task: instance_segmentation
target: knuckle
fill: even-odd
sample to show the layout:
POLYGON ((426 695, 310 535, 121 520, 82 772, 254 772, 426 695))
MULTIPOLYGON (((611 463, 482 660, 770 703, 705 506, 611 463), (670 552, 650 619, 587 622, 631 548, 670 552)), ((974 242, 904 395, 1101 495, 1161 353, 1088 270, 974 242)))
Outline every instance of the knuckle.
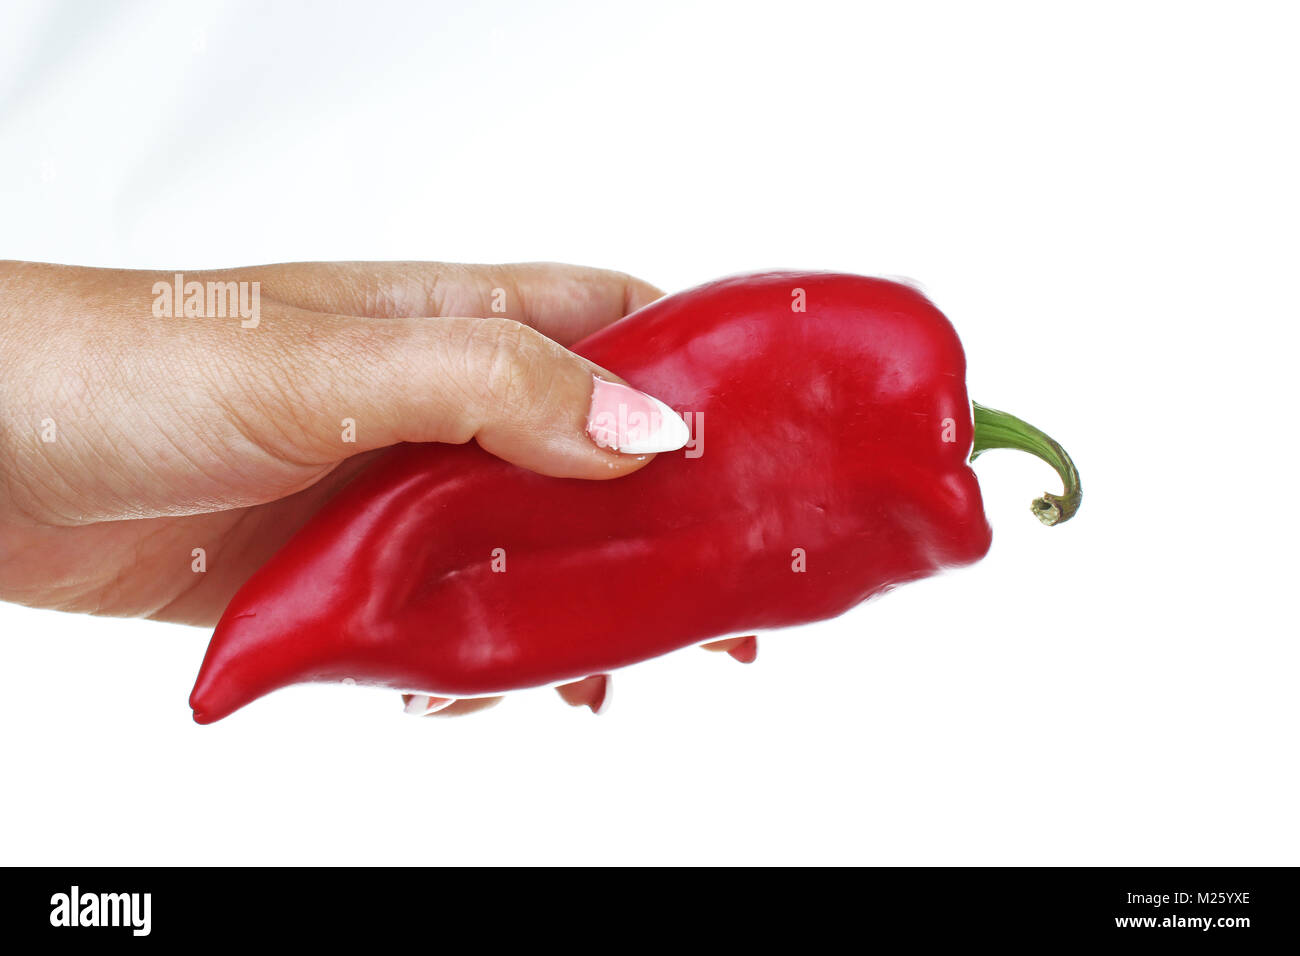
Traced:
POLYGON ((472 334, 472 347, 477 354, 486 398, 494 405, 512 407, 526 403, 538 380, 546 350, 543 337, 531 328, 513 320, 492 318, 476 322, 472 334))

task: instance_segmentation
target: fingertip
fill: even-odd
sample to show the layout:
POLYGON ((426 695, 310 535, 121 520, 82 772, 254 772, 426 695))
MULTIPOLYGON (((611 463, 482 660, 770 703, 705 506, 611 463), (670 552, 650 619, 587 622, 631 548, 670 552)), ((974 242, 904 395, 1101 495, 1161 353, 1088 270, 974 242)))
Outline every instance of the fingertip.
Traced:
POLYGON ((632 455, 677 451, 690 442, 689 428, 680 415, 660 399, 625 384, 607 381, 596 375, 593 382, 585 432, 597 446, 632 455))

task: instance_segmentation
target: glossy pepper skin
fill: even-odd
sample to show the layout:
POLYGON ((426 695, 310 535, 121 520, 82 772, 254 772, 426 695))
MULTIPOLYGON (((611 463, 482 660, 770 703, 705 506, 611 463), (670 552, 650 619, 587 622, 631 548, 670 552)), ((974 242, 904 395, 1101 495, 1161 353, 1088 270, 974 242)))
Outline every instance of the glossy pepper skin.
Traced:
POLYGON ((212 722, 278 687, 301 681, 352 681, 447 697, 479 696, 583 678, 714 638, 829 619, 899 584, 979 560, 992 540, 969 457, 974 436, 963 350, 951 324, 921 293, 906 285, 856 275, 788 272, 734 276, 659 300, 579 343, 574 350, 687 415, 696 447, 660 455, 637 473, 608 482, 549 478, 517 468, 470 445, 400 445, 387 452, 321 511, 235 595, 214 634, 190 701, 197 722, 212 722))

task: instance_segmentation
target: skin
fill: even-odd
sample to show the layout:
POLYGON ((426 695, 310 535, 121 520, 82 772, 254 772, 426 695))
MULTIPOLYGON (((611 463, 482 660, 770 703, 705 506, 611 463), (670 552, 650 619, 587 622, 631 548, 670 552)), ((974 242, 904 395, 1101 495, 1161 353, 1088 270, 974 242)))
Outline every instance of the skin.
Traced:
MULTIPOLYGON (((651 460, 598 448, 584 431, 594 374, 622 381, 563 348, 661 296, 659 289, 622 273, 550 263, 486 266, 433 263, 297 263, 185 274, 185 281, 260 282, 260 325, 242 329, 239 318, 155 318, 153 284, 173 281, 174 272, 117 270, 0 261, 0 599, 34 607, 213 626, 236 589, 383 447, 402 441, 478 442, 489 453, 543 474, 601 480, 627 475, 651 460), (205 549, 207 571, 191 571, 192 549, 205 549), (356 443, 342 440, 345 417, 356 421, 356 443), (48 420, 58 429, 55 442, 41 441, 48 420)), ((495 700, 460 701, 438 715, 471 712, 495 700)))

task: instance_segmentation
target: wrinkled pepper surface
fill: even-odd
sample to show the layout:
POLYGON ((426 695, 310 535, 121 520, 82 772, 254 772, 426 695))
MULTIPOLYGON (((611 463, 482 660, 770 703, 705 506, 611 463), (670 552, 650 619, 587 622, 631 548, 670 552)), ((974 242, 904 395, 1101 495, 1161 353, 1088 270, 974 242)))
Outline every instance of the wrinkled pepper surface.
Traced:
POLYGON ((584 340, 573 349, 684 414, 693 430, 693 446, 661 455, 632 475, 609 481, 549 478, 509 465, 474 445, 406 444, 391 448, 328 504, 238 591, 215 630, 190 701, 197 722, 212 722, 276 688, 303 681, 357 682, 446 697, 480 696, 580 679, 708 640, 831 618, 899 584, 981 559, 992 541, 971 459, 991 447, 1015 447, 1035 453, 1058 469, 1066 492, 1037 499, 1033 510, 1049 525, 1071 517, 1081 498, 1077 473, 1058 444, 1025 423, 967 400, 963 349, 948 319, 909 285, 855 275, 788 272, 734 276, 659 300, 584 340))

